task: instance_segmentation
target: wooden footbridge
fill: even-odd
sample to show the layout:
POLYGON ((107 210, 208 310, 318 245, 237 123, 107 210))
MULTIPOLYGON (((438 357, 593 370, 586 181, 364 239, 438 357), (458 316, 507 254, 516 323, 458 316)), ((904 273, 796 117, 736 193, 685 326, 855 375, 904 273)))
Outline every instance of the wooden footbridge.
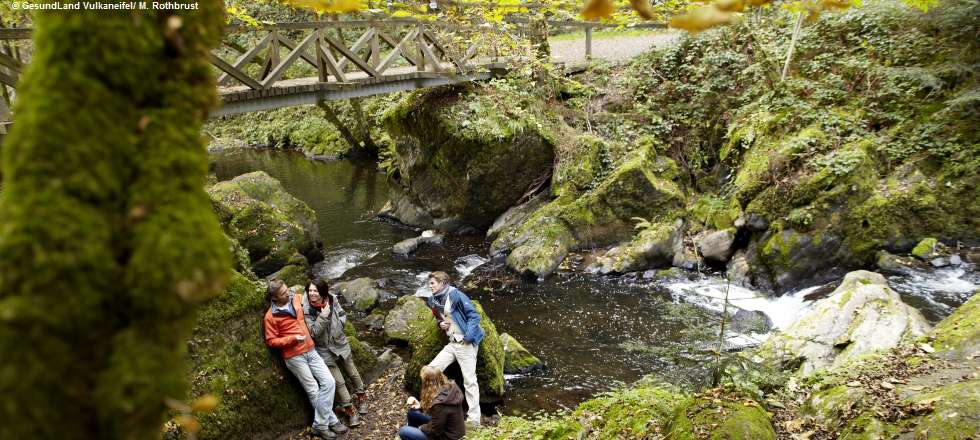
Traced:
MULTIPOLYGON (((260 28, 240 26, 227 28, 223 46, 211 52, 211 61, 217 76, 221 106, 211 113, 214 117, 422 88, 488 79, 505 71, 515 60, 500 57, 501 34, 488 25, 466 28, 430 21, 387 19, 379 20, 304 22, 264 25, 260 28)), ((0 134, 12 118, 6 104, 15 98, 17 81, 30 57, 10 42, 31 39, 31 29, 0 28, 0 123, 0 134)), ((584 33, 585 55, 580 61, 562 64, 567 71, 582 67, 592 57, 592 31, 605 25, 593 22, 547 21, 548 28, 572 28, 584 33)), ((519 41, 529 36, 527 19, 510 18, 511 35, 519 41)), ((648 24, 641 27, 655 28, 663 25, 648 24)))

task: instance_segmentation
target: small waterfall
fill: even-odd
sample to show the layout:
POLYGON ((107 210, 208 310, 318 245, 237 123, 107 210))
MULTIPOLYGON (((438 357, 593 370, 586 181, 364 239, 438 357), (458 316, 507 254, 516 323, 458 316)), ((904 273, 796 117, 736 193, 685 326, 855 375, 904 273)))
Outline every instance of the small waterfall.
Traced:
POLYGON ((343 249, 327 254, 325 259, 314 266, 314 270, 317 275, 323 278, 330 280, 339 278, 350 269, 375 256, 379 252, 373 252, 364 250, 350 249, 343 249))
MULTIPOLYGON (((769 317, 775 329, 784 329, 793 323, 800 314, 807 309, 812 302, 804 301, 804 297, 823 286, 815 286, 789 292, 778 297, 731 284, 728 296, 730 304, 741 309, 752 311, 761 311, 769 317)), ((719 312, 723 310, 726 287, 726 282, 723 278, 706 277, 699 280, 691 281, 674 282, 666 285, 675 300, 682 300, 719 312)))
POLYGON ((459 280, 463 280, 472 273, 473 270, 489 261, 489 259, 475 254, 471 254, 456 259, 454 263, 454 267, 459 274, 459 280))

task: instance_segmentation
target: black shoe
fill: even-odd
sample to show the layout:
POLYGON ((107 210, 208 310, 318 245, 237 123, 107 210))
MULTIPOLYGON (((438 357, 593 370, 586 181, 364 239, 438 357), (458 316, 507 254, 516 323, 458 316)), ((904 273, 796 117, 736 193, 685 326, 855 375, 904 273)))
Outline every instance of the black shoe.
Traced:
POLYGON ((312 435, 323 439, 330 440, 336 439, 337 435, 329 430, 323 430, 312 428, 311 431, 312 435))
POLYGON ((329 426, 330 431, 332 431, 335 433, 340 434, 344 433, 348 431, 348 427, 341 422, 337 422, 329 426))

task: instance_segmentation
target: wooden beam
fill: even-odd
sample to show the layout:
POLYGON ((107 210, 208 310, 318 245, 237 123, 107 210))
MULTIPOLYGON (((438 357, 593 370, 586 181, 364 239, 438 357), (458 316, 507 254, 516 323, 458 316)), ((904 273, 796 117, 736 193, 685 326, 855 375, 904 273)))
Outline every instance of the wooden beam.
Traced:
POLYGON ((457 66, 458 70, 462 72, 466 69, 465 61, 461 61, 451 53, 437 41, 435 37, 426 29, 425 34, 432 43, 434 47, 438 49, 444 56, 448 57, 453 64, 457 66))
MULTIPOLYGON (((296 48, 298 44, 280 34, 279 39, 282 45, 286 46, 288 49, 292 50, 296 48)), ((316 62, 315 57, 310 56, 308 53, 304 52, 299 57, 311 65, 316 67, 316 62)))
POLYGON ((0 66, 3 66, 11 70, 14 75, 19 74, 23 66, 20 62, 2 51, 0 51, 0 66))
POLYGON ((418 65, 414 58, 408 52, 405 48, 408 42, 413 40, 417 31, 416 29, 412 29, 404 36, 400 42, 395 43, 383 32, 379 32, 379 36, 386 40, 393 48, 377 68, 376 70, 383 73, 395 59, 400 55, 413 65, 418 65))
MULTIPOLYGON (((378 72, 366 62, 358 56, 349 50, 346 46, 339 42, 328 36, 324 36, 324 40, 332 47, 356 65, 363 71, 373 78, 379 76, 378 72)), ((339 63, 337 68, 340 68, 339 63)))
POLYGON ((28 28, 0 28, 0 40, 27 40, 31 39, 33 30, 28 28))
POLYGON ((264 88, 268 88, 277 81, 284 74, 286 69, 291 66, 294 61, 298 59, 307 46, 313 41, 317 34, 312 32, 301 42, 270 72, 268 76, 262 79, 262 84, 264 88))
MULTIPOLYGON (((338 66, 337 62, 329 51, 324 49, 321 44, 317 44, 318 56, 320 59, 324 60, 326 68, 329 72, 339 82, 347 82, 346 78, 342 70, 338 66)), ((321 32, 317 32, 316 34, 318 38, 322 38, 321 32)))
MULTIPOLYGON (((376 37, 374 28, 369 28, 366 32, 359 37, 352 46, 350 50, 351 52, 355 53, 366 45, 370 41, 376 37)), ((340 60, 338 66, 342 69, 344 69, 348 63, 348 59, 345 58, 340 60)))
MULTIPOLYGON (((247 64, 251 62, 264 47, 269 44, 273 37, 272 33, 267 33, 259 42, 258 44, 240 56, 232 65, 234 68, 239 70, 244 68, 247 64)), ((230 78, 228 74, 223 74, 217 79, 218 84, 223 85, 227 83, 230 78)))
POLYGON ((226 62, 212 53, 210 54, 211 63, 229 75, 250 88, 258 91, 264 87, 259 83, 245 74, 245 73, 226 62))

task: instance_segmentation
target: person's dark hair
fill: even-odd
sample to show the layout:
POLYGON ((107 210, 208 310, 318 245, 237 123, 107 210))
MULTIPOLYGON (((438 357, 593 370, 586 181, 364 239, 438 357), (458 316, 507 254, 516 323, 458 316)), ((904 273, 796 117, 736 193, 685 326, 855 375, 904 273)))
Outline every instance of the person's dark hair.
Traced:
POLYGON ((329 286, 326 280, 320 277, 316 277, 316 278, 310 281, 305 287, 308 292, 310 284, 314 285, 322 298, 328 303, 332 305, 332 297, 329 292, 329 286))
POLYGON ((441 271, 434 271, 436 272, 431 272, 428 276, 429 279, 434 279, 443 284, 449 284, 451 281, 451 279, 447 272, 441 271))
POLYGON ((268 282, 267 286, 266 301, 268 302, 272 300, 273 296, 284 284, 283 280, 277 279, 273 279, 268 282))

